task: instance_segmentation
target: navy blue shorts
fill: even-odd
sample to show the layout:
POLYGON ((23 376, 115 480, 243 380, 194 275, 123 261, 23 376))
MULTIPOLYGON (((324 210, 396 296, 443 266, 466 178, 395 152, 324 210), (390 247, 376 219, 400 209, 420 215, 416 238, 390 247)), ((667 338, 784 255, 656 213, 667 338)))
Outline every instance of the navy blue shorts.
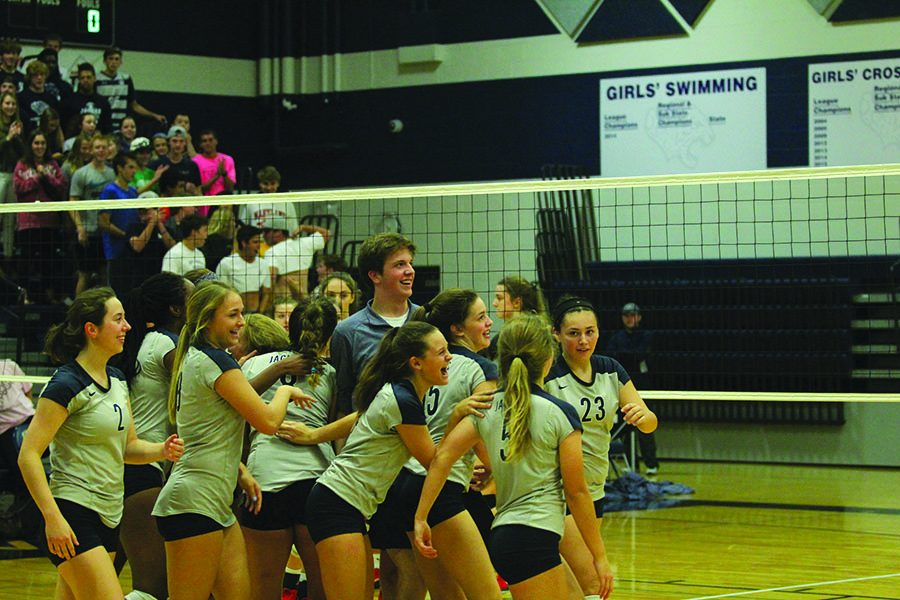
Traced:
POLYGON ((513 585, 550 570, 561 564, 559 549, 560 536, 551 531, 522 525, 506 525, 492 528, 488 549, 492 563, 497 571, 509 584, 513 585))
MULTIPOLYGON (((74 548, 76 556, 97 547, 102 546, 108 552, 115 552, 118 544, 118 527, 110 528, 105 525, 97 512, 74 502, 56 497, 56 502, 62 514, 74 533, 79 543, 74 548)), ((67 560, 51 553, 49 557, 52 563, 57 567, 67 560)))
POLYGON ((156 517, 158 531, 166 542, 172 542, 217 531, 227 528, 208 516, 192 513, 184 513, 162 517, 156 517))
POLYGON ((312 488, 308 495, 306 507, 307 526, 311 537, 316 544, 333 536, 355 533, 367 534, 366 522, 361 512, 326 486, 316 483, 312 488))
MULTIPOLYGON (((605 498, 606 497, 593 501, 594 510, 596 518, 601 518, 604 516, 605 498)), ((566 516, 571 515, 568 505, 566 505, 566 516)))
POLYGON ((159 469, 149 464, 139 465, 134 465, 126 464, 124 467, 124 497, 127 498, 137 493, 150 489, 163 487, 163 474, 159 469))
MULTIPOLYGON (((463 497, 466 489, 458 483, 447 481, 443 487, 429 513, 427 520, 430 527, 434 527, 466 510, 463 497)), ((401 480, 401 496, 404 503, 403 512, 405 531, 410 532, 414 530, 414 518, 425 479, 425 476, 418 475, 404 469, 398 480, 401 480)))
POLYGON ((241 524, 249 529, 260 530, 280 530, 292 528, 295 523, 308 524, 306 505, 309 494, 316 482, 315 478, 296 482, 277 492, 262 492, 262 506, 259 514, 254 514, 244 506, 242 510, 241 524))
POLYGON ((405 470, 401 470, 401 474, 397 477, 389 489, 384 500, 378 507, 375 513, 369 521, 369 529, 372 547, 379 549, 411 549, 411 543, 406 535, 404 501, 402 488, 405 470))

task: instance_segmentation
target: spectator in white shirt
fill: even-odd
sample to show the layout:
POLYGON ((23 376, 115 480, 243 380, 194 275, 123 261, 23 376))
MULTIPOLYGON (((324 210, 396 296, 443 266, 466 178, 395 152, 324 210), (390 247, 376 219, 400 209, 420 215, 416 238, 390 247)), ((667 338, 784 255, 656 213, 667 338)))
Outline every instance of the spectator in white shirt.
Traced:
POLYGON ((225 257, 219 262, 216 272, 219 279, 234 287, 241 296, 244 306, 244 313, 267 313, 271 306, 272 296, 272 279, 270 270, 266 260, 258 256, 261 242, 261 229, 250 226, 244 226, 239 229, 236 238, 238 245, 238 252, 225 257))
POLYGON ((205 268, 206 264, 205 256, 200 250, 205 243, 208 231, 208 220, 198 215, 190 215, 181 220, 180 227, 184 239, 167 251, 162 262, 162 271, 167 271, 182 275, 192 270, 205 268))
POLYGON ((298 300, 308 295, 308 271, 312 264, 315 253, 324 248, 330 236, 329 230, 321 227, 310 225, 301 225, 298 229, 300 233, 311 233, 306 237, 289 238, 270 248, 266 255, 275 283, 276 295, 287 294, 298 300))

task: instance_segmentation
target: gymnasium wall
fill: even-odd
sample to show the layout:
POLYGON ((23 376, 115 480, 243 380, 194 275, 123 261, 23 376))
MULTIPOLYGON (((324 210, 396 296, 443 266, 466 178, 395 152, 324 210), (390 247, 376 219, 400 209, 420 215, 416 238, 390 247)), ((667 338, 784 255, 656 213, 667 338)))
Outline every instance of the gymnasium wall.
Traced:
MULTIPOLYGON (((134 2, 117 2, 117 44, 126 51, 123 69, 134 76, 142 103, 158 112, 192 114, 194 130, 217 127, 221 150, 236 156, 239 168, 273 162, 284 172, 286 188, 306 189, 434 182, 537 178, 544 163, 580 164, 599 175, 599 77, 746 67, 767 68, 769 168, 807 165, 806 76, 809 63, 900 56, 900 22, 893 20, 831 25, 802 0, 715 0, 687 36, 579 45, 557 32, 533 2, 517 0, 445 2, 440 11, 401 14, 396 2, 300 2, 220 3, 159 0, 151 11, 134 2), (397 49, 440 45, 441 63, 403 63, 397 49), (402 133, 390 134, 387 121, 397 118, 405 123, 402 133), (280 10, 290 18, 265 27, 280 10)), ((881 183, 867 181, 779 183, 752 190, 738 186, 702 186, 660 196, 658 189, 598 194, 603 260, 894 254, 899 251, 900 183, 892 179, 881 183)), ((342 217, 342 239, 365 238, 385 212, 394 212, 420 247, 418 263, 443 265, 443 285, 466 285, 488 294, 499 276, 511 270, 534 277, 534 197, 529 195, 428 199, 423 211, 403 199, 378 199, 330 207, 342 217)), ((890 406, 847 406, 848 424, 834 428, 670 424, 659 431, 661 455, 667 457, 900 466, 900 448, 882 442, 888 424, 900 424, 900 411, 890 406)), ((102 66, 100 50, 64 49, 61 64, 67 66, 85 59, 102 66)))

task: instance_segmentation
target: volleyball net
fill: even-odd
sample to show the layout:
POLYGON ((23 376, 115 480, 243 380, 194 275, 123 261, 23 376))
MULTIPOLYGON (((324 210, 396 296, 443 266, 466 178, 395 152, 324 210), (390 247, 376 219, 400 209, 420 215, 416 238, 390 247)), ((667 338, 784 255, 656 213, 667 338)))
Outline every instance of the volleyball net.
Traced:
MULTIPOLYGON (((62 317, 65 305, 57 302, 74 294, 76 240, 70 217, 59 210, 118 215, 125 209, 166 208, 173 219, 179 207, 225 205, 239 218, 256 210, 286 217, 278 226, 292 232, 301 224, 324 226, 333 235, 320 253, 341 256, 353 275, 360 243, 374 233, 398 230, 417 245, 415 301, 423 302, 445 287, 474 288, 490 307, 498 281, 511 274, 539 283, 551 307, 564 293, 585 296, 597 306, 601 332, 600 353, 609 335, 622 328, 621 307, 628 302, 640 305, 643 328, 654 335, 647 390, 664 390, 659 399, 682 402, 681 392, 738 393, 833 394, 880 393, 885 401, 895 401, 900 381, 897 260, 900 256, 900 165, 601 179, 584 177, 576 166, 546 166, 543 180, 346 189, 218 197, 0 204, 0 217, 20 223, 4 262, 0 299, 0 348, 5 357, 22 359, 27 378, 47 374, 46 361, 38 353, 46 326, 62 317), (60 213, 53 235, 23 234, 20 226, 35 214, 60 213), (52 282, 57 304, 49 304, 41 291, 52 282)), ((118 267, 134 273, 159 260, 132 253, 109 260, 89 281, 101 284, 118 267)), ((235 230, 227 224, 211 228, 206 244, 230 250, 235 230)), ((315 283, 315 261, 309 259, 310 279, 315 283)), ((842 416, 828 414, 823 422, 839 421, 842 416)))

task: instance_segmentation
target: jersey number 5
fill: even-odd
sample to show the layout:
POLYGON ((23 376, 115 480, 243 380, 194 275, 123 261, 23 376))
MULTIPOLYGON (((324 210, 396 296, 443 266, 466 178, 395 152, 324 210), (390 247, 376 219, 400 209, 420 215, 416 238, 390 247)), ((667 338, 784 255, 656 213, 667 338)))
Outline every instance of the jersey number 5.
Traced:
POLYGON ((581 420, 584 423, 595 421, 603 421, 606 414, 603 398, 601 396, 597 396, 592 399, 585 397, 581 398, 580 403, 583 409, 581 420))
POLYGON ((439 389, 433 386, 428 392, 425 399, 424 411, 427 417, 431 417, 437 412, 439 400, 439 389))

